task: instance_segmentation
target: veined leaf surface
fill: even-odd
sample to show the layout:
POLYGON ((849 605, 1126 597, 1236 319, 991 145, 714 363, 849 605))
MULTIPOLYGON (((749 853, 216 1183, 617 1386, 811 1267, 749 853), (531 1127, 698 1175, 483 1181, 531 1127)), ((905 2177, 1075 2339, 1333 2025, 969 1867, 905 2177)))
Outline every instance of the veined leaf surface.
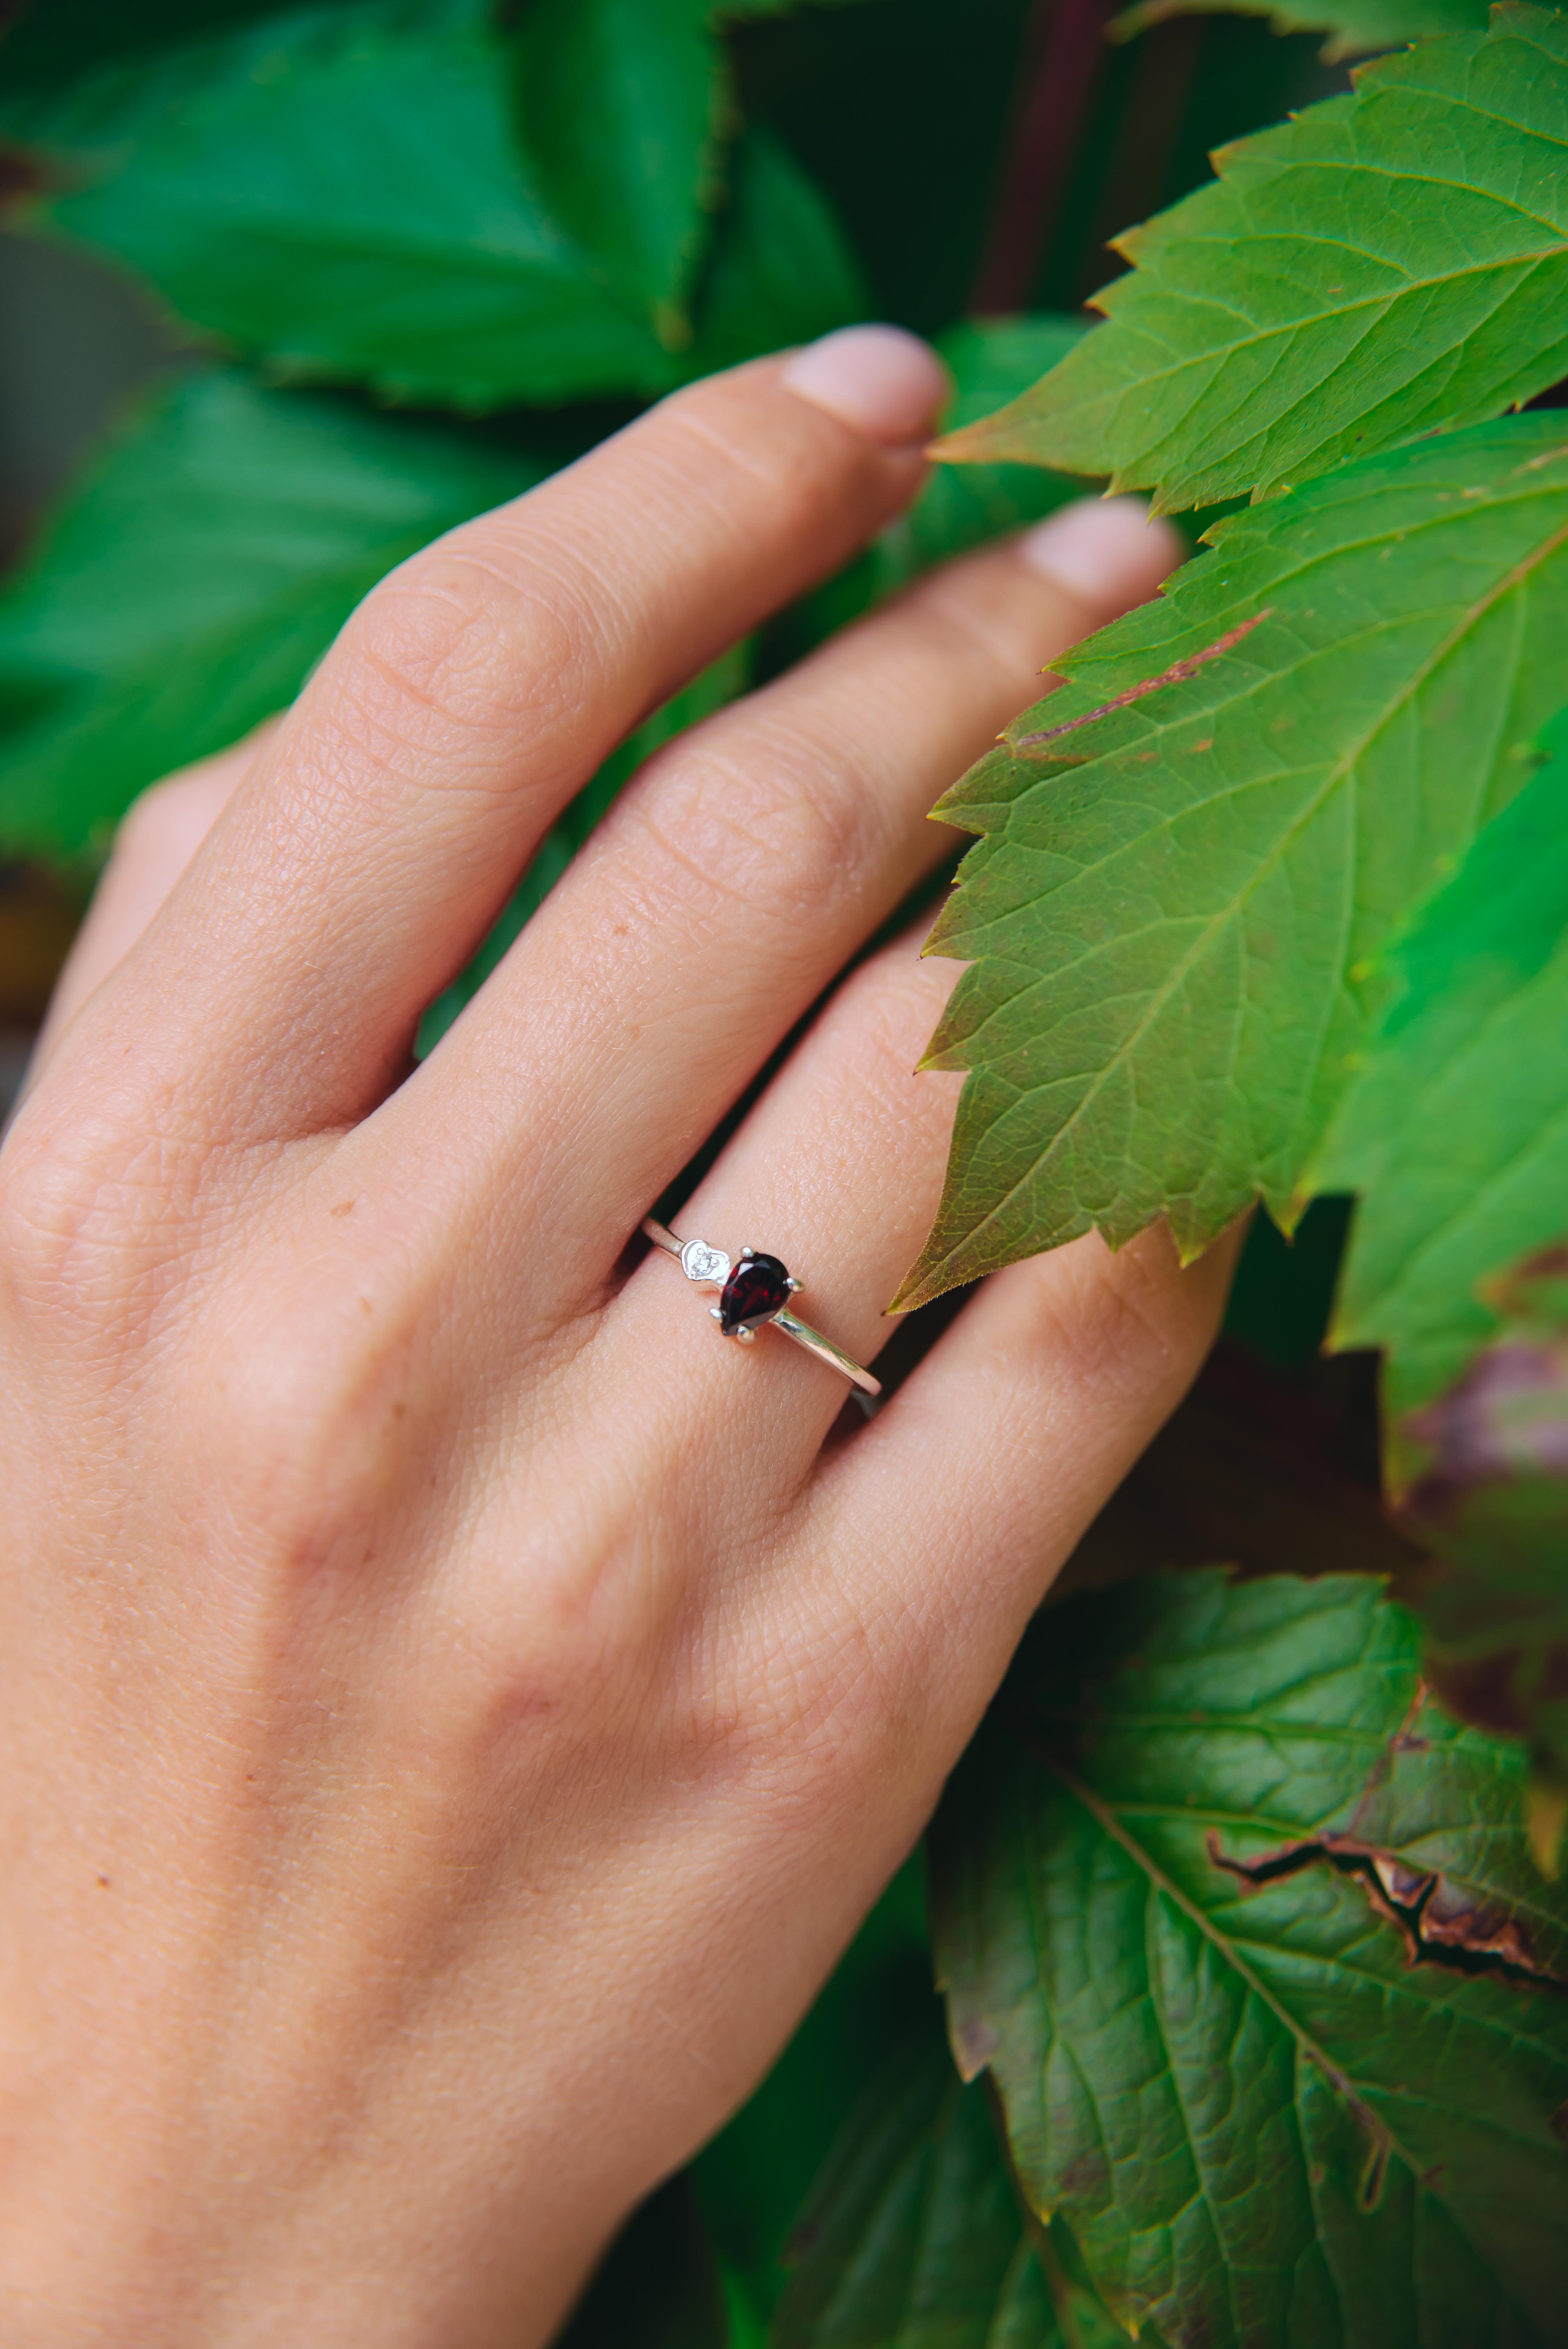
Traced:
POLYGON ((481 33, 491 17, 488 0, 170 0, 168 5, 125 10, 114 0, 50 0, 47 7, 28 9, 0 51, 0 132, 62 160, 67 186, 119 166, 140 137, 208 91, 273 79, 281 72, 401 36, 428 40, 443 32, 481 33))
POLYGON ((57 225, 129 263, 189 322, 264 363, 275 376, 363 382, 388 399, 432 401, 477 411, 519 401, 544 404, 599 395, 658 396, 696 373, 840 326, 857 314, 859 278, 823 199, 778 142, 758 132, 744 140, 694 343, 676 358, 656 340, 643 299, 625 295, 548 212, 512 137, 506 54, 470 0, 383 0, 375 7, 328 7, 149 62, 156 100, 139 106, 134 67, 80 95, 53 133, 95 160, 89 182, 55 205, 57 225))
POLYGON ((851 2114, 803 2212, 791 2253, 795 2271, 774 2320, 769 2349, 1114 2349, 1127 2337, 1064 2272, 1047 2246, 1042 2261, 1017 2201, 982 2091, 961 2084, 938 2032, 928 2039, 904 2045, 851 2114), (1057 2308, 1064 2302, 1071 2332, 1065 2330, 1057 2308))
POLYGON ((1568 1890, 1542 1882, 1526 1848, 1521 1749, 1456 1724, 1422 1690, 1416 1622, 1362 1576, 1230 1583, 1213 1572, 1161 1578, 1082 1599, 1041 1618, 981 1736, 959 1767, 932 1832, 934 1925, 954 2041, 966 2072, 994 2076, 1019 2179, 1036 2210, 1064 2216, 1109 2306, 1130 2325, 1152 2322, 1173 2349, 1278 2349, 1310 2341, 1381 2349, 1552 2349, 1568 2290, 1568 2147, 1562 2138, 1568 2075, 1568 1890))
POLYGON ((948 821, 984 833, 933 934, 932 949, 968 961, 926 1064, 968 1070, 944 1193, 934 1233, 899 1301, 904 1307, 1096 1226, 1117 1245, 1164 1213, 1185 1253, 1198 1252, 1259 1193, 1288 1224, 1302 1171, 1346 1085, 1377 992, 1368 960, 1457 850, 1528 780, 1530 743, 1562 696, 1556 657, 1568 620, 1568 431, 1551 413, 1477 427, 1349 468, 1227 520, 1160 599, 1106 629, 1061 663, 1072 687, 1025 714, 939 807, 948 821))
POLYGON ((1134 268, 1096 298, 1109 320, 1029 394, 945 446, 944 454, 965 460, 1022 459, 1111 479, 1113 488, 1152 488, 1158 511, 1202 505, 1310 475, 1439 429, 1466 425, 1522 403, 1568 373, 1568 19, 1510 0, 1485 33, 1451 35, 1360 69, 1354 96, 1329 100, 1215 156, 1220 180, 1117 243, 1134 268))
POLYGON ((223 747, 290 699, 360 597, 396 563, 449 527, 527 489, 547 468, 441 430, 381 418, 346 401, 270 392, 230 372, 212 369, 176 380, 105 453, 36 558, 0 600, 0 712, 9 712, 0 768, 0 838, 9 849, 78 850, 111 825, 138 791, 174 768, 223 747))
POLYGON ((645 324, 616 300, 527 184, 511 139, 502 51, 481 25, 459 22, 438 0, 426 26, 411 29, 401 8, 379 19, 325 11, 309 40, 284 40, 257 72, 253 33, 238 41, 230 65, 144 129, 122 168, 57 205, 59 226, 116 254, 147 277, 182 316, 286 374, 361 380, 389 398, 444 401, 475 409, 524 398, 542 401, 610 391, 657 391, 668 380, 661 351, 645 324))

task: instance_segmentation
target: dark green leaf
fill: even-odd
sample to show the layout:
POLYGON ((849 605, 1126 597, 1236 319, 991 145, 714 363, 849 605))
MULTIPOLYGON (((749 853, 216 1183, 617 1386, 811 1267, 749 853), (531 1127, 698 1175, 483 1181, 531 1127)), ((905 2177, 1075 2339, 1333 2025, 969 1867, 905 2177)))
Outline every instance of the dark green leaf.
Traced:
POLYGON ((722 188, 718 163, 732 109, 723 52, 710 27, 709 0, 533 0, 520 26, 517 45, 520 121, 542 198, 554 217, 650 319, 662 343, 674 349, 690 339, 688 295, 722 188))
POLYGON ((178 312, 286 376, 353 378, 391 398, 436 400, 472 409, 612 394, 654 397, 691 376, 823 332, 858 315, 863 300, 853 264, 822 197, 769 133, 752 133, 737 156, 734 193, 700 305, 696 343, 677 360, 658 345, 641 301, 628 303, 542 207, 511 140, 504 54, 480 19, 479 0, 376 0, 376 5, 321 7, 85 83, 35 134, 89 153, 94 177, 55 208, 60 226, 112 252, 146 275, 178 312))
POLYGON ((779 139, 761 126, 744 133, 732 156, 729 202, 697 310, 696 339, 670 366, 684 380, 812 338, 866 316, 866 296, 856 263, 825 198, 779 139))
POLYGON ((77 849, 112 823, 137 792, 171 769, 223 746, 289 700, 356 602, 397 561, 449 527, 526 489, 544 469, 441 430, 387 420, 345 402, 271 393, 222 370, 179 379, 108 450, 33 563, 0 601, 0 709, 12 711, 0 789, 0 837, 9 848, 77 849))
POLYGON ((18 23, 8 26, 1 16, 0 78, 9 97, 26 93, 33 98, 61 90, 115 63, 230 31, 242 25, 288 12, 277 0, 141 0, 129 8, 122 0, 21 0, 18 23))
POLYGON ((1559 1785, 1568 1785, 1568 1246, 1559 1242, 1482 1287, 1481 1299, 1495 1317, 1496 1333, 1450 1389, 1394 1426, 1392 1445, 1404 1487, 1401 1515, 1443 1559, 1442 1569, 1425 1580, 1420 1605, 1430 1633, 1427 1665, 1441 1690, 1469 1718, 1528 1737, 1539 1765, 1559 1785))
POLYGON ((1047 2242, 1037 2251, 1023 2217, 982 2091, 961 2085, 938 2032, 902 2047, 851 2116, 814 2189, 790 2249, 795 2272, 779 2308, 770 2349, 1111 2349, 1127 2338, 1085 2292, 1068 2283, 1047 2242), (1063 2329, 1057 2301, 1066 2303, 1071 2332, 1063 2329))
POLYGON ((1553 730, 1553 752, 1506 809, 1476 839, 1457 873, 1435 895, 1383 957, 1394 989, 1315 1173, 1323 1185, 1361 1193, 1332 1334, 1337 1344, 1387 1347, 1388 1404, 1401 1416, 1450 1383, 1498 1325, 1477 1284, 1512 1258, 1560 1235, 1568 1220, 1568 715, 1553 730))
POLYGON ((1489 18, 1488 0, 1140 0, 1112 21, 1111 36, 1126 40, 1177 16, 1224 13, 1266 17, 1277 34, 1320 30, 1330 35, 1323 55, 1330 61, 1369 50, 1397 47, 1419 38, 1468 30, 1485 31, 1489 18))
POLYGON ((1023 399, 953 443, 949 454, 984 461, 1014 457, 1111 478, 1113 488, 1153 488, 1159 510, 1197 506, 1307 476, 1438 429, 1469 424, 1526 400, 1568 372, 1568 23, 1556 14, 1508 0, 1488 31, 1431 42, 1360 70, 1355 96, 1329 100, 1215 157, 1221 179, 1117 244, 1136 267, 1096 298, 1110 320, 1023 399))
POLYGON ((1521 1750, 1452 1723, 1422 1688, 1415 1620, 1362 1576, 1230 1583, 1214 1572, 1155 1579, 1087 1597, 1041 1619, 989 1723, 958 1771, 932 1833, 934 1922, 954 2044, 971 2073, 989 2069, 1004 2100, 1013 2159, 1035 2209, 1065 2216, 1109 2304, 1129 2324, 1152 2319, 1173 2348, 1553 2349, 1567 2292, 1568 1893, 1541 1882, 1525 1848, 1521 1750))
POLYGON ((456 34, 483 29, 490 17, 489 0, 162 0, 157 6, 125 9, 115 0, 43 0, 0 53, 0 131, 50 153, 67 184, 96 178, 127 161, 138 140, 208 93, 270 80, 291 67, 393 38, 429 39, 445 28, 456 34))
POLYGON ((993 212, 1025 28, 1034 0, 861 0, 856 6, 747 11, 773 21, 730 22, 728 42, 747 119, 774 128, 832 199, 871 281, 873 315, 934 335, 966 311, 986 224, 993 212))
POLYGON ((326 8, 257 60, 253 32, 208 66, 183 103, 161 105, 120 167, 57 206, 59 226, 116 254, 147 277, 181 316, 286 375, 355 379, 394 399, 443 401, 469 409, 666 388, 669 364, 646 325, 616 299, 529 188, 511 139, 503 52, 486 28, 444 0, 415 11, 403 0, 371 14, 326 8))
POLYGON ((1163 595, 1061 661, 1073 688, 1028 712, 941 805, 944 816, 984 834, 934 933, 934 948, 968 961, 928 1063, 968 1070, 939 1221, 900 1302, 907 1305, 1097 1226, 1118 1244, 1165 1212, 1184 1252, 1198 1251, 1258 1193, 1288 1223, 1301 1174, 1345 1086, 1377 990, 1367 963, 1451 854, 1528 779, 1527 746, 1562 694, 1554 651, 1568 623, 1568 440, 1551 413, 1477 428, 1346 469, 1227 520, 1163 595))

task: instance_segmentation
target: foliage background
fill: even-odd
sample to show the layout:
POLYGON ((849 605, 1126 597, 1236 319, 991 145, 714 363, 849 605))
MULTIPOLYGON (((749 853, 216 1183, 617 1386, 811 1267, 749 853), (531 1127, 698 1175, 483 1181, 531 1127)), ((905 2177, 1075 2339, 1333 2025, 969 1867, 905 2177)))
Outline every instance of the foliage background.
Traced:
MULTIPOLYGON (((1080 306, 1119 264, 1105 240, 1211 180, 1210 150, 1351 86, 1340 54, 1485 17, 1465 0, 1371 0, 1283 32, 1255 18, 1143 8, 1138 38, 1107 42, 1104 10, 1067 0, 540 0, 493 10, 477 1, 32 0, 0 47, 0 541, 15 569, 0 610, 0 1010, 20 1052, 116 814, 145 781, 227 740, 287 698, 366 587, 435 532, 539 480, 686 376, 871 315, 935 335, 955 376, 952 425, 997 431, 861 560, 693 684, 607 763, 545 845, 476 965, 427 1017, 427 1049, 519 928, 641 755, 924 565, 1077 492, 1050 461, 1158 481, 1130 450, 1036 445, 982 424, 1071 353, 1078 374, 1109 364, 1080 306)), ((1547 2344, 1565 2339, 1568 2074, 1562 1896, 1531 1858, 1519 1694, 1465 1680, 1496 1646, 1473 1582, 1445 1580, 1427 1555, 1420 1487, 1398 1526, 1380 1506, 1375 1356, 1323 1350, 1350 1219, 1346 1199, 1391 1146, 1371 1109, 1342 1129, 1292 1242, 1254 1221, 1219 1353, 1195 1394, 1086 1540, 942 1809, 930 1850, 899 1875, 773 2074, 724 2135, 633 2222, 569 2337, 749 2349, 1090 2349, 1130 2336, 1176 2344, 1547 2344), (1421 1619, 1447 1641, 1445 1687, 1482 1725, 1460 1725, 1421 1677, 1421 1619), (954 2052, 991 2085, 959 2085, 933 1991, 933 1925, 954 2052)), ((1407 975, 1442 966, 1476 920, 1539 944, 1493 977, 1476 1024, 1557 978, 1563 839, 1552 779, 1522 795, 1480 878, 1466 866, 1400 948, 1407 975)), ((1550 1262, 1477 1300, 1473 1342, 1532 1373, 1540 1424, 1562 1425, 1563 1304, 1550 1262)), ((1455 1050, 1450 1015, 1396 1026, 1408 1105, 1397 1137, 1418 1159, 1422 1110, 1463 1123, 1477 1076, 1440 1102, 1429 1076, 1455 1050)), ((1539 1511, 1554 1542, 1562 1489, 1524 1482, 1517 1590, 1537 1603, 1539 1511)), ((1167 499, 1197 533, 1250 480, 1181 481, 1167 499)), ((1341 1299, 1343 1336, 1387 1343, 1375 1279, 1341 1299)), ((949 1307, 913 1313, 890 1351, 895 1373, 949 1307)), ((1536 1691, 1535 1851, 1551 1806, 1536 1691)), ((1473 1554, 1498 1588, 1499 1533, 1483 1509, 1473 1554)), ((1149 629, 1211 591, 1198 565, 1149 629)))

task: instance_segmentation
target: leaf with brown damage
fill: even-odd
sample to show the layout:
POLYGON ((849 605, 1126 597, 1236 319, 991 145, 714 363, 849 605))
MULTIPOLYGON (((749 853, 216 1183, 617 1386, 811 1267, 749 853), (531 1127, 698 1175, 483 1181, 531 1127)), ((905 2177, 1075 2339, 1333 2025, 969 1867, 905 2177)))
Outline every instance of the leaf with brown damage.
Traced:
POLYGON ((1453 1721, 1421 1680, 1418 1624, 1366 1576, 1232 1579, 1213 1571, 1160 1576, 1085 1595, 1040 1617, 988 1726, 954 1778, 933 1831, 933 1909, 954 2044, 967 2070, 988 2070, 1003 2100, 1016 2173, 1036 2210, 1066 2219, 1108 2303, 1125 2324, 1153 2324, 1171 2349, 1265 2349, 1352 2337, 1346 2313, 1376 2308, 1384 2340, 1427 2342, 1425 2310, 1442 2304, 1448 2342, 1553 2345, 1568 2287, 1568 2158, 1553 2118, 1568 2096, 1568 1890, 1539 1878, 1525 1845, 1521 1750, 1453 1721))

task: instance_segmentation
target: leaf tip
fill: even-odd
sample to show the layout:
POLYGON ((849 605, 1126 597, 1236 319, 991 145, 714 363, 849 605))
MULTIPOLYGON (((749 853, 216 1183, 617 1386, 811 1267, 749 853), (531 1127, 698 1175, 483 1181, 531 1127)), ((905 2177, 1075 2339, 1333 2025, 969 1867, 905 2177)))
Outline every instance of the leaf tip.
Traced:
POLYGON ((923 453, 928 461, 956 464, 990 462, 995 452, 992 444, 995 437, 991 429, 995 419, 987 418, 940 436, 926 446, 923 453))

